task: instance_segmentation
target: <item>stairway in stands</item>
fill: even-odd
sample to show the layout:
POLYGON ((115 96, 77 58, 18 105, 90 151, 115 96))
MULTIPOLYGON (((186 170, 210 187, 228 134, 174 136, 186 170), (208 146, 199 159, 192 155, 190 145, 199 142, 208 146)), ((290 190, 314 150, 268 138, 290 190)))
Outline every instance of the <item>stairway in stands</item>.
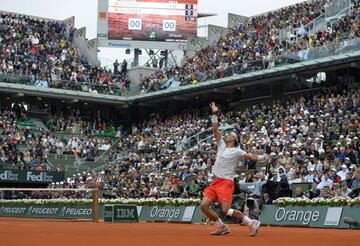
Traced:
POLYGON ((46 131, 50 131, 49 130, 45 125, 42 119, 38 118, 32 118, 32 120, 36 126, 38 130, 44 131, 48 132, 46 131))

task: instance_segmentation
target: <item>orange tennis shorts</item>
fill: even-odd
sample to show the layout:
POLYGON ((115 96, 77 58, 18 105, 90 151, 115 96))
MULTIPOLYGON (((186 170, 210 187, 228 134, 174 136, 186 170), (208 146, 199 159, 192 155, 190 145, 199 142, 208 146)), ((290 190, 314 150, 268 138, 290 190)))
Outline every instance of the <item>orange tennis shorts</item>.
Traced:
POLYGON ((234 184, 233 180, 218 178, 216 178, 204 191, 204 197, 210 198, 211 199, 215 202, 226 203, 232 203, 232 197, 234 189, 234 184))

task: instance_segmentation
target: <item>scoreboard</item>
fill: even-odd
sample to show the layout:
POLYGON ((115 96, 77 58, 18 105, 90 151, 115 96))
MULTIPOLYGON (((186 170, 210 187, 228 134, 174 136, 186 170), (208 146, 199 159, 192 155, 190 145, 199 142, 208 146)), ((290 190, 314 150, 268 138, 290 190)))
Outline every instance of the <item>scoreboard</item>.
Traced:
MULTIPOLYGON (((107 1, 107 13, 102 13, 102 17, 106 18, 107 31, 106 35, 102 33, 109 40, 144 41, 166 42, 185 43, 189 36, 196 36, 197 32, 197 28, 198 0, 180 0, 176 1, 162 0, 98 0, 101 1, 107 1)), ((101 14, 99 9, 99 22, 101 14)), ((99 27, 98 29, 98 38, 99 36, 99 27)))

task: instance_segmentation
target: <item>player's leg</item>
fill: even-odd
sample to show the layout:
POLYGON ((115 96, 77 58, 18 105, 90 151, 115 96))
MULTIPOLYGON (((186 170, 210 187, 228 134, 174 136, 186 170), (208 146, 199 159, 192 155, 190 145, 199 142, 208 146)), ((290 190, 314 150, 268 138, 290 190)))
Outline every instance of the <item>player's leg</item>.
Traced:
POLYGON ((216 213, 211 207, 211 206, 214 202, 215 201, 208 197, 204 197, 200 205, 200 207, 203 213, 212 221, 217 225, 217 229, 210 234, 213 235, 224 235, 229 233, 230 232, 228 228, 219 217, 216 213))
POLYGON ((213 235, 222 235, 227 234, 230 232, 229 230, 223 222, 211 207, 212 206, 214 202, 218 200, 216 193, 217 192, 213 189, 214 187, 214 183, 211 184, 211 185, 207 187, 204 191, 204 197, 200 205, 200 208, 205 215, 218 226, 216 230, 210 234, 213 235))
MULTIPOLYGON (((231 209, 231 202, 223 202, 221 205, 223 213, 230 217, 233 217, 240 220, 249 227, 250 231, 250 236, 255 236, 261 223, 260 222, 260 221, 253 219, 251 219, 246 216, 240 211, 235 209, 231 209)), ((222 199, 225 200, 225 199, 226 198, 222 199)))
POLYGON ((211 198, 205 197, 204 197, 201 202, 200 207, 201 211, 205 214, 207 218, 211 219, 210 220, 215 222, 216 221, 220 218, 219 217, 216 213, 211 207, 212 206, 214 202, 211 198))

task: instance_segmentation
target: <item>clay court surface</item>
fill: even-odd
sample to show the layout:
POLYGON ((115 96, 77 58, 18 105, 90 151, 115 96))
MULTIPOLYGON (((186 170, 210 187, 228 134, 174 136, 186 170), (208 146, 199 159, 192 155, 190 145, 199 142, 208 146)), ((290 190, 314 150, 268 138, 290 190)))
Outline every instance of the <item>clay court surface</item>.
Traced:
POLYGON ((0 218, 0 246, 24 245, 28 246, 33 245, 40 246, 44 245, 59 246, 79 246, 84 245, 88 246, 95 245, 99 246, 106 245, 106 246, 115 245, 119 246, 124 245, 142 246, 147 245, 166 246, 185 246, 190 245, 203 246, 237 246, 246 245, 253 246, 258 245, 277 246, 284 245, 288 246, 331 245, 360 245, 360 230, 350 230, 321 229, 299 228, 271 227, 262 226, 257 236, 253 238, 248 236, 248 228, 244 226, 234 225, 230 225, 231 234, 224 236, 210 236, 209 234, 214 227, 212 226, 181 224, 155 223, 117 224, 82 222, 58 221, 53 221, 37 219, 24 219, 0 218))

